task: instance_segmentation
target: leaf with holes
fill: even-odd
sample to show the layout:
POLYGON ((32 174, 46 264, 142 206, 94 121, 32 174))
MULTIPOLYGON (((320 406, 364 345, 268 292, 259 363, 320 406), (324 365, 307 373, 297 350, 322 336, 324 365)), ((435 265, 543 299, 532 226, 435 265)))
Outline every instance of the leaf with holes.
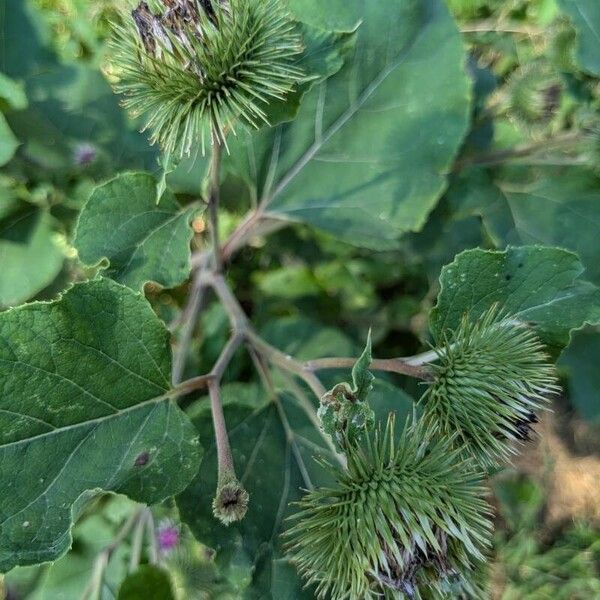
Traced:
POLYGON ((146 282, 153 281, 166 288, 172 288, 185 281, 191 270, 190 255, 190 244, 193 233, 190 222, 194 214, 198 212, 197 207, 182 208, 167 189, 157 204, 157 182, 151 175, 143 173, 125 173, 97 188, 81 211, 74 244, 83 263, 94 265, 107 258, 109 265, 103 274, 134 289, 142 289, 146 282))
POLYGON ((103 490, 126 494, 139 502, 156 503, 182 490, 196 473, 201 456, 197 435, 190 421, 169 398, 171 364, 168 333, 141 295, 106 279, 76 285, 55 302, 26 305, 0 314, 0 551, 0 572, 22 565, 54 560, 70 548, 70 526, 88 491, 103 490))
POLYGON ((454 262, 443 268, 440 279, 441 289, 436 306, 430 316, 431 330, 437 338, 447 330, 455 330, 466 313, 475 320, 494 304, 498 304, 508 313, 533 324, 543 341, 551 348, 559 351, 568 344, 571 331, 587 323, 600 323, 600 289, 578 279, 584 270, 577 256, 571 252, 558 248, 534 246, 507 248, 504 252, 485 251, 477 249, 466 251, 458 255, 454 262))
POLYGON ((449 168, 467 129, 469 106, 469 95, 463 46, 455 25, 442 1, 405 2, 392 1, 362 3, 362 22, 356 34, 356 44, 342 69, 306 94, 295 121, 232 141, 228 168, 246 181, 252 182, 252 195, 262 199, 263 207, 276 218, 308 223, 355 245, 378 249, 395 247, 401 234, 422 227, 446 185, 444 174, 449 168))

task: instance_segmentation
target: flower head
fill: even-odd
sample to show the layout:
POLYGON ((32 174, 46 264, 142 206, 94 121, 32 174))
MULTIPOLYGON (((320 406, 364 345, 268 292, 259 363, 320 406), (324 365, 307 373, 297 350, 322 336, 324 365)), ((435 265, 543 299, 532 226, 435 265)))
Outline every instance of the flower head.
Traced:
POLYGON ((156 534, 157 544, 159 549, 162 554, 168 554, 178 547, 180 542, 181 534, 179 527, 169 520, 165 520, 157 526, 156 534))
POLYGON ((182 155, 190 153, 192 146, 209 132, 213 142, 224 143, 226 133, 238 121, 258 127, 261 122, 267 122, 266 108, 270 100, 283 98, 301 78, 301 72, 293 64, 302 47, 294 22, 279 0, 157 0, 152 4, 141 2, 122 26, 115 26, 116 35, 113 41, 115 73, 118 79, 116 90, 124 96, 123 105, 135 116, 145 115, 146 128, 152 131, 151 141, 160 143, 166 153, 182 155))
POLYGON ((457 441, 485 467, 494 466, 516 452, 513 442, 528 440, 533 426, 537 421, 536 411, 544 407, 550 397, 558 391, 555 370, 535 332, 526 324, 502 314, 496 307, 493 307, 474 323, 466 316, 457 330, 438 348, 439 364, 433 366, 434 379, 420 401, 425 422, 438 425, 442 435, 457 435, 457 441))
POLYGON ((464 460, 449 438, 444 438, 433 428, 425 428, 419 424, 407 426, 399 440, 394 437, 394 420, 391 416, 383 433, 379 431, 368 437, 365 444, 346 444, 347 469, 335 471, 336 484, 332 487, 309 492, 300 502, 300 510, 293 518, 298 521, 287 533, 289 553, 308 583, 316 585, 317 597, 336 600, 396 597, 399 591, 409 598, 419 597, 416 592, 445 592, 483 557, 482 551, 488 543, 489 525, 481 480, 469 461, 464 460))

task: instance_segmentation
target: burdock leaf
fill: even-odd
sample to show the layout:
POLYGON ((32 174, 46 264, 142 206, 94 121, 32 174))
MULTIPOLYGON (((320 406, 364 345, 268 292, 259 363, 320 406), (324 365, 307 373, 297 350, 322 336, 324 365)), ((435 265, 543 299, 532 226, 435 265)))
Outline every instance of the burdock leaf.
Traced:
MULTIPOLYGON (((356 45, 340 71, 317 86, 305 96, 296 119, 281 126, 231 140, 231 168, 245 180, 251 182, 252 195, 262 200, 268 211, 283 219, 311 224, 353 244, 377 249, 394 247, 402 234, 422 227, 446 185, 445 173, 449 168, 467 128, 469 105, 469 84, 466 76, 464 49, 455 25, 442 1, 407 2, 391 0, 387 2, 363 2, 352 18, 352 23, 362 20, 356 34, 356 45)), ((313 14, 318 1, 303 2, 307 14, 313 14)))
POLYGON ((476 249, 460 253, 451 264, 443 268, 440 278, 441 289, 436 306, 430 314, 430 323, 433 334, 438 338, 447 330, 456 331, 464 315, 468 313, 471 319, 476 320, 496 303, 506 313, 532 324, 540 338, 545 344, 556 350, 560 350, 569 343, 570 332, 586 323, 600 323, 600 289, 579 279, 584 269, 576 254, 560 248, 538 246, 511 247, 502 252, 488 251, 476 249))
POLYGON ((577 57, 579 65, 583 70, 593 75, 600 76, 600 4, 595 0, 559 0, 559 5, 566 14, 570 17, 577 32, 577 57))
POLYGON ((124 494, 139 502, 155 503, 183 490, 195 474, 202 454, 194 428, 183 412, 169 399, 171 363, 168 332, 142 296, 106 278, 76 285, 55 302, 29 304, 0 314, 0 512, 0 572, 16 566, 55 560, 71 545, 70 526, 83 501, 98 489, 124 494))
POLYGON ((373 386, 373 382, 375 378, 369 370, 370 365, 372 361, 372 351, 371 332, 369 331, 368 339, 364 350, 352 370, 352 375, 354 386, 354 392, 358 400, 366 401, 367 397, 373 386))
POLYGON ((191 269, 190 256, 190 244, 193 232, 189 222, 198 209, 194 207, 182 208, 168 189, 157 204, 157 182, 152 175, 141 173, 125 173, 95 189, 80 215, 74 244, 82 261, 90 265, 97 264, 104 259, 108 260, 109 266, 102 274, 136 290, 142 289, 145 283, 152 281, 166 288, 176 287, 188 277, 191 269))

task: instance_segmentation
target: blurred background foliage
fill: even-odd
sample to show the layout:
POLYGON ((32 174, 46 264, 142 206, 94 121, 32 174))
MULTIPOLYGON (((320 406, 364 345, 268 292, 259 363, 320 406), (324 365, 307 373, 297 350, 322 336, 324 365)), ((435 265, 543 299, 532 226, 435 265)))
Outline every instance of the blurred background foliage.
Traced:
MULTIPOLYGON (((436 296, 440 268, 467 247, 502 248, 508 244, 537 243, 556 245, 577 251, 585 265, 587 279, 600 285, 600 6, 597 0, 446 0, 464 36, 472 85, 472 125, 449 179, 449 186, 421 232, 405 236, 396 250, 376 253, 358 249, 301 225, 251 240, 230 267, 238 296, 268 338, 295 354, 347 354, 356 350, 372 326, 375 353, 382 357, 414 354, 427 342, 427 314, 436 296)), ((118 0, 0 0, 1 36, 0 89, 0 308, 37 298, 52 298, 70 282, 87 276, 70 243, 76 215, 95 184, 129 168, 159 172, 159 156, 121 109, 107 82, 112 74, 104 68, 109 19, 118 19, 118 0)), ((577 332, 559 362, 566 392, 542 423, 540 440, 528 447, 514 466, 494 478, 498 525, 492 571, 492 597, 507 600, 584 600, 600 597, 600 402, 600 330, 590 327, 577 332)), ((131 505, 123 499, 103 499, 101 507, 76 526, 74 551, 53 566, 18 570, 7 577, 8 599, 69 599, 84 586, 95 554, 107 543, 131 505)), ((243 556, 231 561, 228 573, 218 573, 209 552, 183 532, 181 551, 167 557, 179 597, 218 598, 235 598, 245 584, 249 568, 243 556)), ((228 322, 215 304, 206 311, 195 338, 190 376, 208 370, 228 335, 228 322)), ((244 185, 232 177, 225 182, 224 236, 238 223, 251 201, 244 185)), ((166 323, 176 323, 187 288, 167 292, 148 286, 147 294, 166 323)), ((197 173, 184 164, 168 177, 183 202, 191 200, 199 185, 197 173)), ((242 355, 228 376, 243 381, 250 374, 250 365, 242 355)), ((109 579, 115 587, 126 571, 123 558, 115 557, 109 579)), ((197 220, 194 243, 199 249, 205 242, 203 221, 197 220)))

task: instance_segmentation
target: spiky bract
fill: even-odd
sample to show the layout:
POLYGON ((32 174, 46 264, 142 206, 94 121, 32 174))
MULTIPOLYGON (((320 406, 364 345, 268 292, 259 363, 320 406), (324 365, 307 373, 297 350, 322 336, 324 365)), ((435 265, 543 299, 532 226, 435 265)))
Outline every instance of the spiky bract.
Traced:
POLYGON ((347 469, 334 469, 336 483, 334 487, 311 491, 300 502, 300 511, 291 518, 298 521, 286 534, 289 553, 307 583, 316 585, 317 597, 335 600, 408 597, 417 599, 424 590, 438 597, 470 570, 475 562, 482 559, 482 551, 487 546, 490 526, 487 517, 488 511, 479 475, 472 468, 472 461, 464 459, 453 446, 451 438, 442 438, 435 429, 413 424, 407 425, 398 441, 394 435, 394 418, 390 417, 384 432, 378 431, 367 438, 364 444, 346 445, 347 469))
POLYGON ((530 327, 514 318, 502 314, 496 307, 492 307, 473 323, 466 315, 456 331, 438 347, 439 364, 433 365, 434 379, 420 401, 425 422, 438 425, 441 435, 457 435, 457 441, 484 467, 494 466, 516 453, 514 442, 528 440, 532 424, 537 422, 536 412, 546 404, 549 397, 557 392, 555 370, 535 332, 530 327))
POLYGON ((123 25, 115 26, 115 37, 113 41, 114 74, 118 79, 114 89, 124 95, 123 105, 135 116, 144 115, 153 143, 158 142, 167 154, 182 155, 189 154, 193 145, 201 141, 203 152, 207 131, 213 142, 224 143, 226 134, 238 119, 255 127, 268 120, 265 110, 270 100, 283 98, 301 78, 301 71, 292 64, 303 47, 294 23, 280 0, 184 0, 163 0, 164 11, 156 13, 160 4, 155 0, 154 11, 143 1, 133 13, 134 18, 126 18, 123 25))
POLYGON ((560 105, 563 87, 560 77, 547 65, 543 63, 532 63, 519 69, 513 73, 508 83, 509 115, 524 126, 532 128, 547 126, 556 114, 560 105))

